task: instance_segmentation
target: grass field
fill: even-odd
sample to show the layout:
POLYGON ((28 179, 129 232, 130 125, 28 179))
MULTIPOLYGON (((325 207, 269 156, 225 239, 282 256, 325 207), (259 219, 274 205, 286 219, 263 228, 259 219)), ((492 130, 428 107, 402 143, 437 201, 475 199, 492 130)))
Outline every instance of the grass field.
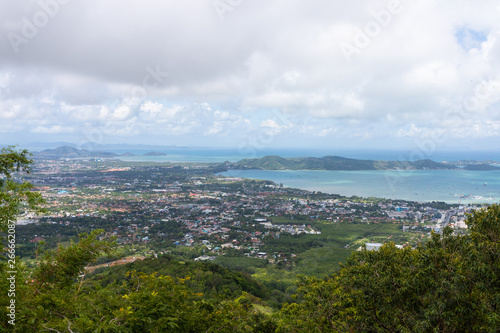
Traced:
POLYGON ((389 222, 379 223, 358 223, 323 221, 308 221, 292 220, 282 217, 272 217, 274 224, 302 224, 311 225, 320 230, 321 234, 308 234, 292 235, 282 232, 279 238, 266 240, 266 244, 260 250, 270 254, 278 252, 288 259, 293 254, 297 255, 292 259, 293 265, 285 265, 286 269, 278 267, 272 264, 267 264, 267 260, 247 257, 232 257, 220 256, 214 261, 228 268, 249 273, 255 278, 266 284, 282 290, 293 288, 298 275, 313 275, 319 277, 326 277, 339 270, 341 262, 345 262, 352 252, 357 250, 368 242, 384 243, 393 242, 397 244, 404 244, 408 242, 412 245, 417 244, 419 240, 424 241, 427 236, 422 233, 402 231, 402 225, 389 222))
MULTIPOLYGON (((352 251, 359 249, 364 244, 370 242, 384 243, 395 241, 399 244, 420 239, 415 233, 403 232, 400 224, 386 223, 359 223, 359 224, 344 222, 318 221, 306 221, 305 224, 310 224, 322 231, 320 235, 311 235, 285 236, 278 239, 271 240, 266 247, 266 251, 270 252, 274 249, 280 251, 289 251, 297 255, 296 260, 296 264, 291 271, 292 275, 302 274, 306 275, 327 276, 339 269, 339 263, 346 261, 352 251)), ((280 217, 278 218, 273 218, 273 223, 295 223, 302 223, 280 217)))
POLYGON ((267 266, 267 261, 263 259, 254 258, 248 257, 243 256, 243 257, 218 256, 214 261, 214 263, 218 264, 230 269, 238 271, 242 271, 250 273, 254 273, 256 268, 262 268, 267 266))

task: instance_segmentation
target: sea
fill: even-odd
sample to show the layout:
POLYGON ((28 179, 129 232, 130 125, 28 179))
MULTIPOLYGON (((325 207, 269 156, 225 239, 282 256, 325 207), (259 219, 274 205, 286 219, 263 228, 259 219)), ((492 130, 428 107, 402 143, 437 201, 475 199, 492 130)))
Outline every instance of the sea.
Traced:
MULTIPOLYGON (((294 171, 232 170, 220 174, 225 176, 269 180, 285 186, 346 196, 374 197, 424 202, 440 201, 450 203, 472 204, 479 203, 498 203, 500 199, 500 171, 432 170, 402 171, 318 171, 304 170, 294 171)), ((335 155, 349 158, 385 160, 407 160, 427 158, 438 162, 466 160, 491 161, 500 161, 500 151, 440 151, 424 156, 411 151, 401 150, 374 150, 278 149, 261 149, 199 148, 173 147, 154 151, 163 152, 167 156, 143 156, 142 154, 153 150, 112 150, 120 154, 127 152, 136 154, 138 156, 119 156, 122 161, 185 162, 235 162, 245 158, 257 158, 269 155, 278 155, 284 157, 297 157, 335 155)))
POLYGON ((399 171, 315 171, 308 170, 290 171, 244 170, 231 170, 221 173, 222 176, 269 180, 284 186, 347 196, 372 197, 424 202, 440 201, 450 203, 470 204, 477 203, 498 203, 500 199, 500 171, 431 170, 399 171))
POLYGON ((189 147, 166 147, 164 148, 148 148, 144 149, 124 148, 116 149, 104 148, 100 149, 94 148, 89 150, 96 151, 110 151, 118 154, 129 153, 135 154, 137 156, 118 156, 119 159, 127 161, 149 161, 172 162, 225 162, 223 161, 235 162, 247 158, 258 158, 269 155, 276 155, 284 157, 320 157, 328 155, 334 155, 349 158, 379 160, 396 160, 400 161, 422 159, 430 159, 438 162, 445 161, 472 160, 493 160, 500 161, 500 149, 495 151, 462 151, 458 150, 442 151, 433 152, 432 154, 425 154, 418 150, 385 150, 337 149, 317 149, 295 148, 285 148, 273 149, 269 148, 261 149, 245 147, 239 148, 211 148, 189 147), (152 151, 165 153, 167 156, 143 156, 144 154, 152 151))

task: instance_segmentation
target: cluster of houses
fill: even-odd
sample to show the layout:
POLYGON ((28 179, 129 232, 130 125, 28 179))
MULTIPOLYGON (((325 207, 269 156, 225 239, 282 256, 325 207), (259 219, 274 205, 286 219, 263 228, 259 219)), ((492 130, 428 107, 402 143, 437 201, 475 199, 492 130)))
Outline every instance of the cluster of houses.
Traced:
MULTIPOLYGON (((94 218, 97 227, 103 225, 124 244, 135 243, 146 243, 156 240, 166 240, 176 246, 203 246, 207 252, 201 260, 208 260, 217 254, 221 254, 229 250, 244 250, 247 255, 264 258, 267 254, 262 249, 268 239, 278 238, 284 233, 292 235, 309 234, 321 234, 321 230, 313 226, 315 220, 358 223, 404 222, 403 231, 411 231, 424 226, 439 232, 443 227, 465 228, 465 213, 477 207, 455 207, 451 209, 439 209, 430 204, 393 200, 363 200, 310 192, 304 190, 287 188, 264 182, 246 181, 239 178, 227 178, 211 175, 208 171, 200 175, 207 167, 193 166, 182 168, 185 173, 174 177, 169 173, 169 168, 152 167, 128 168, 109 167, 93 173, 82 172, 82 162, 75 162, 73 174, 66 161, 63 166, 52 163, 39 164, 32 180, 47 201, 46 207, 49 212, 44 218, 66 227, 75 227, 70 218, 94 218), (66 173, 57 175, 63 168, 66 173)), ((366 246, 376 248, 377 244, 366 246)))

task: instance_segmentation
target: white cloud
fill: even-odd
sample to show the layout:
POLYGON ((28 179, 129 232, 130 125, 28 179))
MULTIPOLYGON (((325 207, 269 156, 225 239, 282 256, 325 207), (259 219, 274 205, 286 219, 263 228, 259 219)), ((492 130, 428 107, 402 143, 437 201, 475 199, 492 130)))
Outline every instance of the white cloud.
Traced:
MULTIPOLYGON (((272 130, 274 135, 290 143, 307 140, 309 136, 340 138, 380 138, 390 143, 392 138, 418 138, 446 128, 451 137, 462 138, 469 131, 473 137, 494 137, 498 132, 500 90, 495 90, 481 100, 476 109, 463 112, 461 117, 448 118, 450 110, 475 94, 475 88, 483 82, 498 82, 500 78, 500 11, 496 0, 484 0, 479 4, 463 0, 453 2, 417 1, 401 1, 401 10, 380 27, 348 62, 339 47, 343 42, 354 43, 357 34, 378 22, 374 13, 388 10, 389 1, 369 0, 355 2, 309 1, 294 0, 270 2, 261 0, 247 1, 227 14, 222 22, 210 2, 198 0, 188 2, 150 0, 147 4, 133 2, 88 0, 83 2, 69 2, 34 36, 19 46, 19 52, 15 53, 7 37, 0 41, 0 118, 5 129, 18 129, 19 139, 26 129, 39 133, 68 134, 78 139, 91 132, 102 131, 106 140, 115 136, 136 142, 147 139, 151 135, 178 135, 181 140, 197 136, 201 146, 210 143, 212 138, 231 137, 233 142, 244 133, 272 130), (285 110, 293 121, 285 125, 271 115, 277 110, 285 110)), ((37 0, 20 0, 0 3, 0 34, 22 33, 22 17, 30 18, 41 9, 37 0)))
POLYGON ((57 125, 53 126, 48 126, 50 127, 42 126, 38 126, 32 130, 32 132, 37 133, 52 134, 56 134, 65 133, 75 130, 72 128, 59 126, 57 125))
POLYGON ((276 121, 271 119, 266 119, 260 123, 260 126, 263 127, 279 129, 280 127, 276 121))

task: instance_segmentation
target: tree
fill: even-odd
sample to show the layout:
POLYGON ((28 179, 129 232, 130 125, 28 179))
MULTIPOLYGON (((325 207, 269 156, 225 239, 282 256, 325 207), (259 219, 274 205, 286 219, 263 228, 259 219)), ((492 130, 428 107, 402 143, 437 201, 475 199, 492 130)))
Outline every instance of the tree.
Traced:
MULTIPOLYGON (((269 332, 274 330, 273 323, 268 316, 255 309, 252 302, 258 299, 244 292, 235 300, 225 298, 204 300, 203 294, 195 292, 186 283, 190 278, 173 278, 169 276, 132 272, 123 284, 110 283, 105 285, 98 284, 99 276, 88 278, 85 274, 85 267, 104 253, 111 253, 113 243, 102 238, 103 230, 94 230, 89 235, 81 234, 78 242, 37 253, 37 266, 30 270, 22 260, 10 260, 8 268, 5 262, 0 262, 0 331, 35 332, 165 332, 269 332), (4 305, 15 303, 14 313, 4 305), (11 274, 16 274, 11 281, 11 274)), ((0 216, 1 230, 9 232, 16 217, 25 205, 31 209, 37 209, 42 200, 40 195, 31 191, 34 187, 27 182, 20 183, 14 180, 12 174, 19 171, 29 172, 31 163, 27 151, 16 152, 13 147, 2 149, 0 156, 0 216)), ((207 273, 218 277, 228 276, 245 287, 246 282, 240 274, 232 274, 218 265, 208 264, 207 273)), ((219 279, 224 286, 224 279, 219 279)))
POLYGON ((11 229, 15 223, 16 217, 24 206, 32 210, 40 210, 40 206, 43 202, 41 194, 33 191, 34 186, 30 183, 26 181, 22 182, 15 181, 13 178, 13 173, 18 172, 23 172, 30 173, 33 161, 28 158, 30 155, 27 150, 16 151, 13 146, 0 149, 0 233, 6 233, 10 225, 11 229))
POLYGON ((45 251, 33 274, 36 284, 39 289, 49 285, 61 288, 71 285, 79 275, 85 273, 85 267, 90 263, 95 261, 102 253, 111 254, 113 244, 107 240, 99 240, 98 237, 104 233, 104 230, 100 229, 92 231, 89 235, 81 235, 78 243, 72 243, 69 247, 58 246, 57 250, 51 250, 45 251))
POLYGON ((415 249, 407 248, 399 249, 393 244, 386 244, 377 251, 360 251, 353 253, 338 273, 325 280, 314 278, 303 278, 298 289, 302 302, 288 304, 280 313, 280 331, 285 332, 350 332, 354 331, 373 332, 495 332, 500 330, 500 206, 494 205, 486 209, 478 211, 468 217, 469 234, 456 236, 450 228, 446 228, 442 234, 433 234, 429 242, 415 249))

